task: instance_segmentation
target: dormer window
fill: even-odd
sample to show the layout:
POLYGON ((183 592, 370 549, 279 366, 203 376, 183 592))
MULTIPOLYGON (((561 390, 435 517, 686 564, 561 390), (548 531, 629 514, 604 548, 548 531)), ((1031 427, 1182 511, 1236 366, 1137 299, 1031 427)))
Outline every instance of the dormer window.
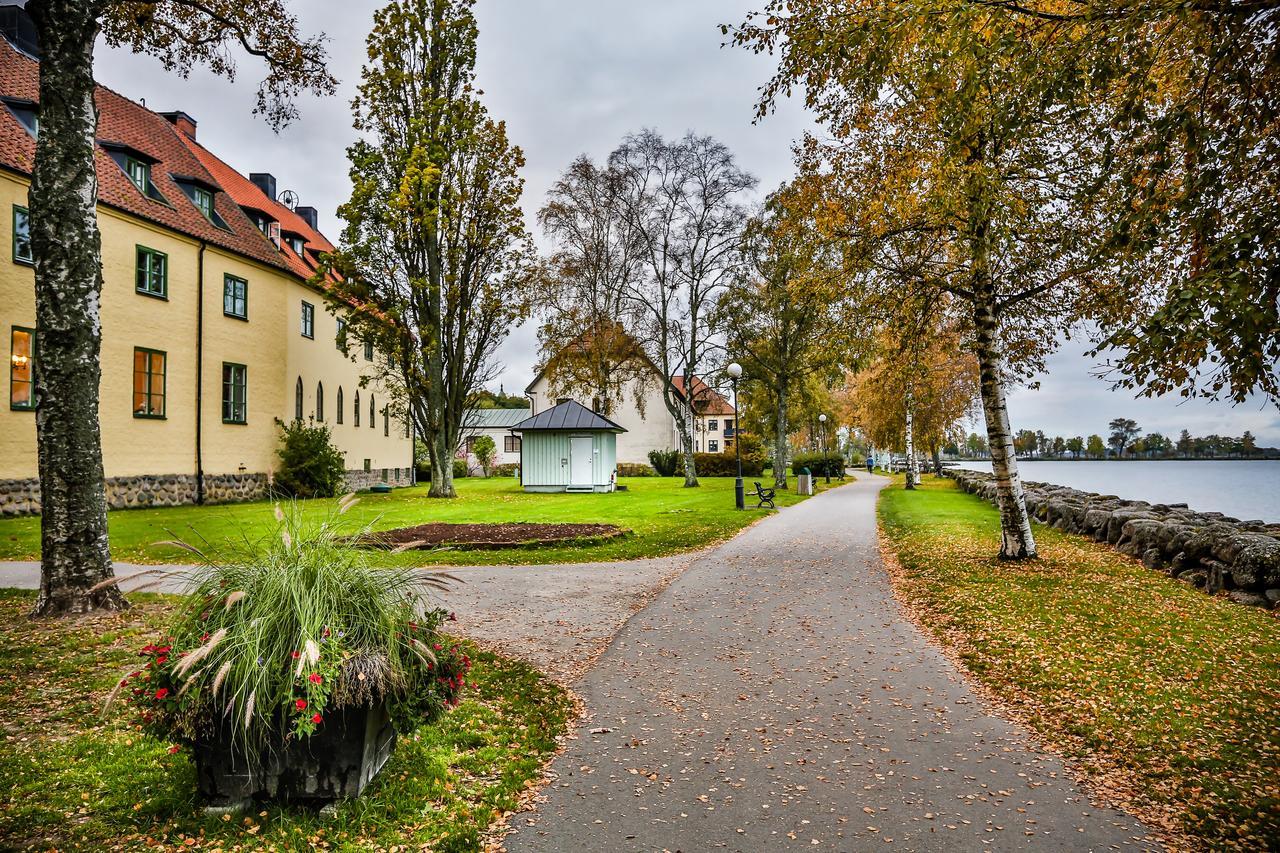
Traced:
POLYGON ((165 200, 156 187, 153 179, 152 168, 157 161, 152 157, 142 152, 118 143, 100 142, 102 146, 123 171, 130 182, 145 196, 154 200, 164 202, 165 200))
POLYGON ((130 180, 142 193, 147 194, 151 182, 150 165, 140 160, 126 155, 124 169, 130 180))
POLYGON ((305 242, 301 237, 293 234, 286 235, 286 239, 293 252, 300 257, 303 257, 305 242))
POLYGON ((193 187, 192 199, 196 206, 206 218, 212 220, 214 215, 214 200, 213 193, 206 189, 199 187, 193 187))
POLYGON ((38 105, 33 101, 21 99, 6 98, 2 101, 9 111, 27 131, 33 137, 37 136, 39 123, 38 112, 38 105))

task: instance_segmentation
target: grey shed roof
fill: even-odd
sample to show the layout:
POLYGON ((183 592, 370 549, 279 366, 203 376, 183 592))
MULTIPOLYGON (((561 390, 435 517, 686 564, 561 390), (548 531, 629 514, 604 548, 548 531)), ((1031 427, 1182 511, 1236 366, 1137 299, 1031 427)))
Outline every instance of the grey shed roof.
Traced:
POLYGON ((569 430, 627 432, 624 428, 598 414, 591 411, 575 401, 570 400, 550 408, 511 427, 512 432, 547 430, 569 430))
POLYGON ((530 408, 520 409, 478 409, 468 410, 465 416, 465 424, 468 429, 502 429, 509 428, 529 418, 530 414, 530 408))

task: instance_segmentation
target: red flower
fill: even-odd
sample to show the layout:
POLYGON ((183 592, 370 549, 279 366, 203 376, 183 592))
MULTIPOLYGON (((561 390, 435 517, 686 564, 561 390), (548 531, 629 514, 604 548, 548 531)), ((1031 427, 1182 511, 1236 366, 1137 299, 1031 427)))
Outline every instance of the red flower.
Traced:
POLYGON ((442 651, 443 648, 441 644, 436 643, 438 644, 433 644, 433 647, 435 651, 442 651))
POLYGON ((292 659, 296 660, 300 658, 300 652, 295 650, 295 651, 291 652, 291 655, 292 659))
POLYGON ((295 702, 295 706, 297 710, 301 711, 306 709, 307 705, 307 700, 299 698, 295 702))
POLYGON ((154 660, 157 665, 165 663, 167 660, 167 655, 161 655, 154 660))
POLYGON ((317 724, 321 724, 323 720, 322 715, 316 712, 311 719, 312 723, 317 724))
POLYGON ((161 688, 155 691, 155 698, 159 700, 165 699, 169 693, 169 688, 161 688))
POLYGON ((168 750, 169 754, 174 754, 180 751, 180 747, 177 745, 172 745, 168 750))
POLYGON ((309 680, 313 683, 318 684, 322 683, 323 679, 321 675, 317 673, 311 673, 309 676, 309 680))
POLYGON ((210 634, 206 632, 201 636, 200 641, 202 643, 207 642, 210 636, 210 634))

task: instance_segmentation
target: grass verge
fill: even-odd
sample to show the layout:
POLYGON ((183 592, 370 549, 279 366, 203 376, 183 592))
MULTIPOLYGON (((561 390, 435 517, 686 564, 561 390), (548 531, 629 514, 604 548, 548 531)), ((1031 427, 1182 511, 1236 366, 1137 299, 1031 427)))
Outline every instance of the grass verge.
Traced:
MULTIPOLYGON (((379 531, 434 522, 467 523, 494 522, 575 523, 613 524, 634 532, 633 536, 591 544, 570 544, 509 551, 440 550, 374 554, 373 559, 380 564, 441 565, 540 564, 623 560, 671 555, 708 546, 729 538, 766 512, 753 510, 755 501, 749 499, 746 513, 734 509, 733 478, 702 478, 699 488, 684 489, 680 478, 624 478, 628 490, 605 494, 528 494, 511 478, 457 480, 458 498, 449 500, 428 499, 426 487, 403 488, 387 495, 366 494, 346 516, 354 532, 367 523, 379 531)), ((112 553, 116 561, 135 563, 187 562, 191 557, 181 550, 153 545, 157 542, 177 538, 196 544, 216 559, 237 542, 274 534, 276 524, 269 501, 229 505, 128 510, 108 513, 112 553)), ((39 521, 38 517, 0 519, 0 560, 39 560, 39 521)), ((305 515, 321 516, 332 508, 332 500, 300 501, 305 515)), ((779 491, 776 500, 780 508, 805 500, 793 491, 779 491)))
POLYGON ((1040 560, 1025 565, 997 561, 998 516, 992 507, 949 482, 928 477, 915 493, 892 487, 882 492, 879 509, 886 548, 899 564, 893 572, 900 597, 922 625, 946 646, 980 683, 1050 747, 1066 756, 1105 796, 1192 849, 1277 849, 1280 845, 1280 618, 1207 595, 1092 541, 1037 525, 1040 560))
POLYGON ((384 849, 400 846, 439 851, 479 850, 492 823, 519 806, 538 778, 574 711, 570 695, 527 665, 474 648, 468 651, 475 662, 463 703, 439 723, 402 739, 391 759, 362 799, 341 803, 331 818, 303 809, 267 808, 237 816, 205 817, 195 796, 194 768, 188 756, 137 732, 124 705, 118 705, 106 721, 98 720, 102 701, 116 676, 157 632, 167 617, 171 601, 157 596, 130 596, 136 607, 127 612, 65 621, 28 621, 33 595, 0 590, 0 733, 5 739, 0 761, 0 849, 384 849))

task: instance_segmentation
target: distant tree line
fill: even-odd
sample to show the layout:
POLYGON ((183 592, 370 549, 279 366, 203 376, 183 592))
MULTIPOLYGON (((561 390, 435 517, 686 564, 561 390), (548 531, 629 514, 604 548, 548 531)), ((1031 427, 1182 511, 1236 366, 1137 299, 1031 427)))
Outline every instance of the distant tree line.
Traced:
MULTIPOLYGON (((1193 436, 1184 428, 1176 439, 1157 432, 1143 433, 1133 419, 1119 418, 1110 421, 1108 437, 1097 434, 1086 436, 1050 436, 1041 430, 1020 430, 1013 440, 1018 457, 1029 459, 1227 459, 1280 458, 1280 449, 1259 447, 1253 434, 1247 430, 1239 437, 1217 435, 1193 436)), ((962 444, 954 442, 944 449, 947 454, 972 458, 987 458, 989 454, 986 438, 971 432, 962 444)))

